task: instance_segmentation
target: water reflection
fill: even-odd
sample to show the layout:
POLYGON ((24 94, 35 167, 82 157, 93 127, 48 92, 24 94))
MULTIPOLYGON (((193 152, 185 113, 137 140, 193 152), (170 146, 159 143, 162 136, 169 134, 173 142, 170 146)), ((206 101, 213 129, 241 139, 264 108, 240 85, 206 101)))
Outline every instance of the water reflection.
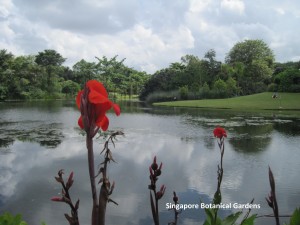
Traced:
POLYGON ((232 130, 234 131, 232 135, 233 137, 229 139, 231 143, 235 150, 240 152, 241 151, 245 153, 250 153, 262 151, 266 150, 271 141, 271 133, 273 129, 273 125, 268 123, 261 123, 255 124, 251 123, 251 125, 246 124, 245 126, 236 127, 232 130))
MULTIPOLYGON (((210 202, 216 190, 217 185, 216 172, 220 157, 216 141, 212 136, 212 131, 216 125, 224 126, 228 132, 224 161, 224 175, 222 187, 223 203, 249 203, 253 197, 256 203, 261 204, 261 209, 253 212, 258 214, 271 213, 264 199, 269 192, 268 165, 272 167, 276 182, 281 212, 290 213, 300 200, 298 176, 300 155, 298 145, 300 140, 299 127, 299 120, 250 114, 192 109, 176 109, 140 107, 136 102, 121 106, 122 114, 118 118, 110 114, 111 129, 124 131, 126 137, 119 137, 116 143, 116 148, 111 148, 117 163, 109 164, 109 178, 116 181, 116 187, 112 197, 120 206, 109 205, 107 211, 107 224, 152 224, 148 188, 149 181, 148 168, 155 154, 163 164, 163 172, 157 184, 167 185, 167 192, 160 204, 162 223, 165 224, 173 219, 173 214, 165 209, 165 204, 172 201, 172 192, 177 191, 181 203, 199 203, 200 199, 205 202, 210 202)), ((51 224, 65 224, 63 213, 69 210, 64 204, 59 204, 49 201, 50 197, 60 192, 60 186, 55 182, 54 177, 59 169, 65 169, 66 174, 74 170, 75 181, 72 191, 73 199, 80 198, 79 216, 82 224, 88 224, 90 220, 91 198, 87 167, 85 140, 77 124, 79 114, 74 104, 60 102, 52 107, 48 102, 46 106, 25 103, 0 107, 1 113, 0 140, 4 141, 0 153, 0 213, 8 210, 14 213, 22 213, 29 224, 38 224, 41 220, 51 224), (41 140, 46 140, 47 136, 54 145, 42 145, 41 140)), ((180 224, 200 224, 204 219, 204 210, 186 210, 180 216, 180 224)), ((102 150, 103 139, 99 138, 95 140, 95 149, 102 150)), ((273 224, 273 220, 268 221, 262 220, 256 224, 273 224)), ((97 152, 96 157, 97 165, 103 160, 97 152)), ((231 212, 224 210, 222 216, 231 212)))

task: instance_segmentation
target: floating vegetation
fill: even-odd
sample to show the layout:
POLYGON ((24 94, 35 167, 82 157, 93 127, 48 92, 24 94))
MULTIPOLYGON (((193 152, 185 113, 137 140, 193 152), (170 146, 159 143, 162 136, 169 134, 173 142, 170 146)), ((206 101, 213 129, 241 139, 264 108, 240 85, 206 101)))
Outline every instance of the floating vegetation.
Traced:
POLYGON ((49 148, 56 148, 62 141, 64 137, 62 130, 62 123, 45 123, 42 121, 27 121, 15 122, 3 121, 5 122, 0 121, 0 148, 7 148, 14 143, 15 140, 18 140, 26 142, 34 142, 38 143, 42 146, 49 148))

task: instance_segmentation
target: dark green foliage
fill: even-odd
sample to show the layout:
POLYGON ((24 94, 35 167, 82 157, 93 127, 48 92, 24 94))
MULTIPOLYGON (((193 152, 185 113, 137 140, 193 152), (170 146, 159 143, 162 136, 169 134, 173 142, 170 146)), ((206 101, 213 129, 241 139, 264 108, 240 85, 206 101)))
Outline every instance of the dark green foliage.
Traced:
POLYGON ((184 100, 188 98, 188 96, 189 90, 187 85, 184 86, 179 88, 179 90, 180 98, 184 100))
POLYGON ((154 74, 150 78, 145 84, 140 94, 140 99, 142 100, 146 100, 147 96, 152 93, 157 92, 167 92, 178 89, 180 87, 176 88, 173 88, 177 86, 173 84, 175 83, 177 78, 176 75, 181 72, 179 71, 173 70, 172 68, 168 68, 159 71, 154 74))
POLYGON ((290 219, 289 225, 299 225, 300 223, 300 209, 298 208, 296 208, 291 218, 290 219))
MULTIPOLYGON (((16 214, 18 215, 14 216, 10 213, 6 212, 1 215, 0 216, 0 225, 28 225, 24 220, 23 222, 22 218, 21 214, 16 214)), ((46 225, 46 223, 45 222, 41 222, 41 225, 46 225)))
POLYGON ((241 89, 242 94, 246 95, 265 91, 267 89, 267 85, 270 83, 270 79, 273 72, 274 56, 272 50, 261 40, 247 40, 242 42, 237 43, 230 51, 226 57, 226 63, 234 67, 243 65, 243 70, 240 70, 239 76, 237 80, 238 81, 238 85, 241 89))
POLYGON ((274 83, 278 85, 278 91, 287 92, 300 92, 300 70, 295 68, 291 68, 284 70, 284 71, 277 74, 274 79, 274 83))
POLYGON ((59 98, 72 97, 76 94, 78 90, 84 86, 85 82, 91 79, 96 79, 103 82, 109 92, 118 93, 122 95, 135 95, 140 94, 145 82, 149 77, 146 73, 137 71, 127 67, 123 64, 124 60, 118 61, 116 56, 110 59, 105 58, 97 58, 99 63, 89 62, 82 60, 73 65, 73 70, 62 65, 66 59, 54 50, 45 50, 36 55, 22 56, 15 56, 5 50, 0 50, 0 101, 15 99, 25 100, 36 99, 55 99, 59 98))
POLYGON ((74 96, 80 89, 80 85, 77 83, 73 81, 69 80, 62 82, 62 93, 66 93, 64 94, 74 96))

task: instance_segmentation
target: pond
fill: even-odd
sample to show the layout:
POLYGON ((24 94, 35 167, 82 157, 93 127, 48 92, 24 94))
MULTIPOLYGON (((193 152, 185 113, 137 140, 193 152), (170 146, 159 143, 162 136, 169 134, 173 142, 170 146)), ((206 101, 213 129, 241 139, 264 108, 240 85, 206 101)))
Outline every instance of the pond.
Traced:
MULTIPOLYGON (((109 163, 109 178, 117 183, 112 197, 119 205, 109 204, 107 210, 107 225, 152 224, 148 185, 149 181, 149 166, 156 155, 159 162, 163 162, 162 174, 158 181, 158 185, 166 184, 166 193, 160 201, 160 210, 161 224, 166 224, 173 219, 172 211, 166 210, 166 203, 172 202, 172 193, 176 190, 181 204, 197 204, 201 202, 210 203, 217 187, 217 167, 220 157, 217 141, 211 132, 218 124, 226 129, 228 136, 225 140, 224 173, 221 189, 224 204, 234 203, 247 204, 254 198, 254 203, 261 207, 250 212, 261 215, 273 213, 264 199, 270 191, 268 176, 268 166, 272 168, 276 183, 276 191, 280 214, 291 214, 294 209, 300 206, 300 184, 299 180, 300 162, 300 118, 288 117, 277 112, 262 113, 258 112, 245 113, 222 110, 212 110, 177 108, 160 108, 146 107, 134 102, 121 103, 122 114, 118 117, 109 112, 110 124, 109 130, 121 130, 126 134, 118 138, 112 150, 117 163, 109 163)), ((66 178, 70 172, 74 170, 74 183, 71 189, 71 195, 74 200, 80 199, 79 216, 82 225, 89 224, 92 203, 88 173, 84 133, 78 128, 77 121, 79 114, 74 102, 57 101, 49 102, 0 103, 0 214, 7 211, 14 214, 21 213, 29 225, 41 224, 41 220, 49 224, 67 224, 63 214, 70 212, 66 204, 49 201, 51 197, 59 195, 61 188, 54 178, 59 169, 64 169, 66 178)), ((205 217, 203 209, 191 209, 181 212, 178 224, 202 224, 205 217)), ((100 153, 103 147, 104 138, 98 137, 94 140, 96 165, 102 163, 103 157, 100 153)), ((274 224, 273 218, 258 218, 256 224, 274 224)), ((236 209, 223 209, 220 216, 225 216, 236 209)))

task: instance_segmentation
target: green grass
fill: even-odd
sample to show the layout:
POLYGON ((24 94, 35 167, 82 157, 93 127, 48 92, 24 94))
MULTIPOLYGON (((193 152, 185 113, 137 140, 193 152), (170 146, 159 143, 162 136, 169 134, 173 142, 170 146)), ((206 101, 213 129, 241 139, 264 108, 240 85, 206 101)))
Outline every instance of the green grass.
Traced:
POLYGON ((265 92, 263 93, 255 94, 246 96, 230 98, 226 99, 216 99, 194 100, 178 101, 168 102, 154 103, 154 105, 159 106, 184 107, 212 108, 217 109, 222 109, 245 110, 300 110, 300 93, 279 93, 277 98, 273 99, 272 97, 273 93, 269 92, 265 92))

